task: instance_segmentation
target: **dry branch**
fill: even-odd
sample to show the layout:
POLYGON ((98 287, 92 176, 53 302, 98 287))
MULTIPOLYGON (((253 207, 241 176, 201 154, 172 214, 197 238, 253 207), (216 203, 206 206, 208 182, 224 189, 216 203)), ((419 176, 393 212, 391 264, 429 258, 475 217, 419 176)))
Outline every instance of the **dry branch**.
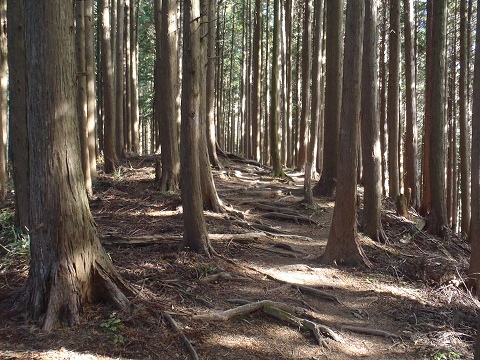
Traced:
POLYGON ((359 327, 347 325, 343 325, 340 329, 345 330, 363 334, 378 336, 390 338, 399 338, 399 335, 398 335, 381 330, 363 327, 359 327))
POLYGON ((226 272, 222 272, 205 277, 201 279, 200 278, 200 282, 207 283, 213 282, 221 280, 234 281, 240 281, 249 280, 248 278, 236 275, 226 272))
POLYGON ((308 294, 314 295, 326 300, 332 301, 338 304, 340 304, 340 302, 335 296, 323 291, 316 288, 300 285, 293 285, 291 286, 301 292, 310 293, 308 294))
POLYGON ((174 319, 168 313, 164 312, 163 311, 163 315, 170 325, 174 331, 175 333, 180 335, 180 337, 187 348, 190 355, 192 359, 197 360, 199 360, 198 354, 196 352, 191 343, 184 333, 183 332, 178 326, 174 319))

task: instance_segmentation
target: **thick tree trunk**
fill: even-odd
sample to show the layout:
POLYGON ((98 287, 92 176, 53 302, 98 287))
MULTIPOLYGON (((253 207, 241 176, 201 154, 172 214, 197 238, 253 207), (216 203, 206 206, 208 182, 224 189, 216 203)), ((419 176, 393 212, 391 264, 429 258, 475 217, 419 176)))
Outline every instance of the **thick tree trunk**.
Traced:
POLYGON ((323 263, 354 266, 369 264, 358 241, 356 217, 356 179, 358 132, 359 131, 358 120, 360 116, 361 82, 364 18, 365 5, 363 1, 348 1, 347 6, 347 12, 345 40, 344 71, 342 97, 341 128, 339 142, 339 162, 336 199, 331 229, 325 252, 322 258, 323 263))
POLYGON ((202 202, 199 157, 199 139, 201 134, 200 123, 200 68, 201 63, 200 38, 200 0, 185 0, 184 4, 183 25, 183 59, 181 129, 181 185, 184 227, 184 235, 181 250, 190 251, 210 255, 211 249, 204 216, 202 202))
MULTIPOLYGON (((325 97, 324 138, 324 153, 329 155, 323 157, 323 171, 320 180, 314 188, 313 191, 315 195, 332 196, 335 190, 337 178, 337 161, 339 149, 339 130, 342 95, 342 58, 343 18, 343 0, 326 0, 326 87, 328 90, 325 97)), ((356 172, 356 168, 352 171, 356 172)))
POLYGON ((31 169, 29 181, 31 191, 29 215, 31 222, 30 232, 31 260, 26 296, 29 315, 33 320, 40 321, 44 330, 50 330, 61 324, 71 325, 79 321, 81 308, 84 303, 96 301, 106 301, 123 309, 128 303, 126 295, 133 293, 131 287, 121 279, 101 246, 88 205, 80 159, 80 148, 75 101, 75 81, 76 77, 72 10, 71 4, 54 0, 26 0, 26 50, 28 87, 27 98, 28 139, 29 143, 28 161, 31 169), (50 93, 45 97, 45 91, 50 93))
POLYGON ((139 121, 138 90, 138 76, 137 72, 138 58, 138 20, 137 1, 132 0, 130 21, 131 23, 130 27, 131 31, 131 50, 129 55, 131 59, 130 83, 131 87, 130 93, 131 97, 131 116, 130 114, 132 133, 132 151, 136 154, 140 154, 140 125, 139 121))
POLYGON ((260 159, 260 135, 261 113, 260 101, 261 93, 261 85, 260 81, 261 77, 261 55, 260 51, 261 43, 262 15, 261 4, 261 0, 255 0, 254 34, 253 35, 252 64, 252 142, 252 154, 254 160, 259 161, 260 159))

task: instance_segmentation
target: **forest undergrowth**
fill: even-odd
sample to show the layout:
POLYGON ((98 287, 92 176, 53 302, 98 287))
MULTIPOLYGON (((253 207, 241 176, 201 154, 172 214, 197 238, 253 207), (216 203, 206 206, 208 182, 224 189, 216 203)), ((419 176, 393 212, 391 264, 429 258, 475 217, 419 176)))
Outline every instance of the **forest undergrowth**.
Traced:
POLYGON ((381 221, 389 240, 384 244, 375 243, 360 234, 362 245, 373 267, 357 269, 322 265, 319 260, 327 241, 334 203, 334 198, 316 198, 318 208, 303 204, 303 174, 288 172, 284 179, 273 179, 269 169, 240 158, 223 159, 223 169, 213 170, 218 193, 230 212, 219 214, 206 212, 207 227, 217 255, 211 258, 178 252, 183 226, 179 193, 161 194, 155 183, 155 157, 129 157, 112 176, 100 173, 94 185, 94 195, 90 203, 101 239, 119 272, 138 289, 129 311, 120 312, 101 304, 85 306, 81 324, 70 328, 66 327, 47 333, 27 321, 24 314, 14 310, 15 295, 23 291, 28 275, 28 235, 13 227, 13 204, 5 203, 0 214, 0 359, 189 359, 193 358, 210 359, 472 359, 478 303, 462 285, 471 250, 465 240, 453 233, 442 239, 430 236, 423 229, 425 221, 411 210, 408 218, 396 215, 394 202, 384 199, 381 221))

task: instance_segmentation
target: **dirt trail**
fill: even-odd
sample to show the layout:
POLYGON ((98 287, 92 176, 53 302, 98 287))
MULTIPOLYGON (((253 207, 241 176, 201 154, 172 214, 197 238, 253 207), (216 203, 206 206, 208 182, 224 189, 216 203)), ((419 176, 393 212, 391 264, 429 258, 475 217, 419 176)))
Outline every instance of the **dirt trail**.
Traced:
MULTIPOLYGON (((382 221, 390 240, 386 245, 376 244, 367 239, 360 240, 373 265, 372 269, 339 268, 321 265, 318 260, 326 244, 334 204, 332 199, 319 198, 317 210, 301 204, 303 180, 300 174, 290 173, 286 180, 272 179, 266 168, 228 159, 223 169, 214 172, 218 191, 225 204, 236 211, 224 214, 206 213, 207 225, 215 249, 220 255, 210 259, 177 252, 182 232, 181 206, 179 194, 161 194, 155 189, 153 158, 130 158, 115 177, 99 176, 91 206, 101 238, 119 271, 140 290, 130 311, 118 313, 104 306, 86 307, 83 323, 73 328, 57 330, 48 334, 41 332, 18 314, 7 313, 4 306, 0 307, 0 359, 98 359, 120 358, 143 359, 190 359, 185 344, 162 314, 168 312, 201 359, 456 359, 473 359, 473 349, 476 302, 459 286, 468 261, 468 246, 453 234, 445 243, 430 237, 415 227, 415 222, 397 217, 386 201, 382 221), (260 310, 222 321, 201 319, 244 304, 268 300, 288 311, 275 314, 291 315, 321 326, 319 333, 321 345, 311 330, 275 317, 260 310), (120 326, 113 330, 115 319, 120 326)), ((5 305, 10 294, 25 284, 27 262, 19 261, 14 265, 0 271, 0 299, 5 305)))

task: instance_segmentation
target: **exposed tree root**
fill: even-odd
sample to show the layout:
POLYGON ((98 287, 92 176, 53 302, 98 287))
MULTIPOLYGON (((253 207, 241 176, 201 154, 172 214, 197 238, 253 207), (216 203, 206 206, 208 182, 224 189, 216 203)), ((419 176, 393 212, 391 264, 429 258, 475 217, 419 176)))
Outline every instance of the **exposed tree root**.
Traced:
POLYGON ((317 226, 321 226, 319 225, 321 224, 313 220, 312 219, 299 214, 300 215, 295 215, 278 212, 271 212, 261 215, 265 218, 287 220, 291 220, 297 223, 298 224, 301 222, 311 224, 313 224, 317 226))
POLYGON ((187 348, 190 355, 193 360, 199 360, 199 357, 194 348, 189 340, 183 332, 178 326, 174 319, 168 313, 164 312, 162 313, 164 317, 170 325, 176 334, 179 334, 182 341, 185 345, 187 348))
POLYGON ((222 280, 231 281, 242 281, 249 280, 248 278, 236 275, 226 272, 222 272, 205 277, 201 279, 200 278, 200 282, 207 283, 214 282, 222 280))
MULTIPOLYGON (((224 311, 219 311, 208 314, 194 315, 192 319, 211 321, 227 321, 235 317, 249 314, 256 311, 260 310, 269 315, 283 321, 300 328, 312 331, 319 344, 320 345, 327 346, 322 336, 325 335, 336 341, 343 342, 343 338, 327 326, 308 320, 293 315, 293 312, 307 313, 307 309, 293 308, 285 304, 268 300, 262 300, 262 301, 244 304, 232 309, 224 311)), ((240 300, 234 300, 237 301, 243 302, 240 300)))
POLYGON ((334 302, 338 304, 341 304, 339 300, 334 296, 323 291, 315 288, 301 285, 292 285, 292 287, 298 290, 298 291, 311 294, 326 300, 334 302))

